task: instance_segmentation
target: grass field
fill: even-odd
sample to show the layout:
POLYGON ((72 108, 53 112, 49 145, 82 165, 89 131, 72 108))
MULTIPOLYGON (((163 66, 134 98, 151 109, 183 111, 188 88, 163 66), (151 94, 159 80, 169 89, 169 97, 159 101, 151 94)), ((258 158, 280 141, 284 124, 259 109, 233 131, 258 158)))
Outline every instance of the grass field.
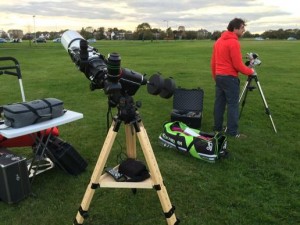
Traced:
MULTIPOLYGON (((241 44, 243 53, 257 52, 263 64, 257 68, 258 77, 278 131, 275 135, 258 90, 249 93, 240 122, 240 130, 249 137, 242 140, 229 139, 228 144, 230 156, 213 164, 207 163, 170 149, 163 148, 157 140, 164 122, 169 121, 172 107, 172 99, 164 99, 147 93, 147 88, 142 86, 134 97, 136 101, 141 101, 143 106, 139 110, 149 137, 172 204, 176 206, 176 215, 183 225, 283 225, 300 224, 300 155, 299 126, 298 122, 300 110, 299 99, 300 41, 257 41, 243 40, 241 44)), ((0 56, 13 56, 20 62, 25 92, 27 101, 47 97, 53 97, 63 100, 65 108, 83 113, 85 118, 60 127, 60 137, 72 144, 89 163, 88 169, 77 177, 71 176, 56 168, 36 177, 32 189, 33 195, 16 204, 9 205, 0 201, 0 225, 35 225, 46 224, 59 225, 72 224, 88 184, 106 135, 107 97, 102 90, 89 91, 89 82, 82 73, 77 70, 61 44, 51 43, 32 45, 25 42, 19 44, 0 44, 0 56)), ((99 41, 94 45, 105 56, 111 52, 119 52, 122 58, 122 66, 150 76, 159 71, 165 77, 173 77, 177 85, 186 88, 204 88, 204 114, 201 130, 212 131, 213 119, 214 83, 211 77, 209 64, 213 41, 160 41, 156 42, 120 41, 99 41)), ((166 224, 158 197, 154 190, 139 190, 134 196, 130 189, 111 189, 101 188, 96 191, 89 209, 89 217, 83 224, 96 225, 154 225, 166 224)), ((0 105, 21 101, 21 96, 17 79, 10 76, 0 76, 1 90, 0 105)), ((122 127, 106 165, 113 166, 117 163, 117 155, 126 148, 122 127)), ((14 151, 29 157, 31 153, 30 148, 21 148, 14 151)), ((242 88, 246 80, 246 76, 240 76, 242 88)), ((138 158, 142 159, 143 155, 138 150, 138 158)))

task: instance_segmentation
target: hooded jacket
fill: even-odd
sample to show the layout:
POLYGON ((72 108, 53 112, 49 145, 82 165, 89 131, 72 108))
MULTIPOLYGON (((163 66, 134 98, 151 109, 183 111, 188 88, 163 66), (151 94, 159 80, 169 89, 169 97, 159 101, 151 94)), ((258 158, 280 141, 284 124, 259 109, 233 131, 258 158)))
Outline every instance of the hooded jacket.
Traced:
POLYGON ((242 56, 238 39, 238 37, 234 32, 226 31, 222 33, 220 38, 216 41, 214 45, 213 50, 211 61, 211 69, 213 78, 215 79, 216 75, 220 75, 229 76, 227 75, 238 77, 239 72, 245 75, 250 75, 254 73, 253 69, 250 68, 245 65, 242 60, 242 56))

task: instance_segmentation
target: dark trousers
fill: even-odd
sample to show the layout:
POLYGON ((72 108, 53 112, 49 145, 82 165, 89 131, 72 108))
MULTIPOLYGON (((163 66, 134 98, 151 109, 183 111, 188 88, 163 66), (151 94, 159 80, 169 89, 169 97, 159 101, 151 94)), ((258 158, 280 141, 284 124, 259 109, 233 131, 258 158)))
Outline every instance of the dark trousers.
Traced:
POLYGON ((217 131, 222 131, 223 127, 223 123, 225 110, 227 104, 227 130, 226 132, 230 135, 235 136, 238 132, 239 108, 239 102, 240 82, 237 77, 229 76, 216 76, 215 96, 214 113, 214 129, 217 131))

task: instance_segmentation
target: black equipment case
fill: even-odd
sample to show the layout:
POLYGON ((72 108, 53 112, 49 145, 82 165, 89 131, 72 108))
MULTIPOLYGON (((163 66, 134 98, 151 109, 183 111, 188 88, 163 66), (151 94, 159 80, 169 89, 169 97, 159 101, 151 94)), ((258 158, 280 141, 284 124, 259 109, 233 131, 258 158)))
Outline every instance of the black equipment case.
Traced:
POLYGON ((5 148, 0 148, 0 199, 5 202, 10 204, 15 203, 21 200, 26 197, 31 193, 31 189, 28 172, 27 165, 27 161, 25 157, 15 155, 15 154, 5 148))
POLYGON ((203 114, 203 103, 204 93, 203 89, 199 88, 195 89, 190 89, 180 88, 180 87, 175 89, 173 99, 173 109, 171 113, 171 121, 179 121, 184 123, 190 127, 193 128, 198 129, 201 127, 201 123, 203 114))
POLYGON ((82 157, 74 148, 73 146, 59 138, 55 136, 51 136, 49 141, 47 145, 47 147, 49 151, 46 151, 47 156, 59 167, 67 172, 72 175, 77 175, 84 171, 86 168, 88 164, 87 163, 82 157))

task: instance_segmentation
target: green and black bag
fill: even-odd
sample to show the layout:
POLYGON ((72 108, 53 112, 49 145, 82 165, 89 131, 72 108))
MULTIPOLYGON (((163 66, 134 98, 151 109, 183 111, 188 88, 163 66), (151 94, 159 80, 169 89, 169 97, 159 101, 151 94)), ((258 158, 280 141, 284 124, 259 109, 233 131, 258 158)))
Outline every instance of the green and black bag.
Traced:
POLYGON ((218 159, 227 155, 227 139, 225 135, 221 133, 208 133, 189 127, 184 123, 178 121, 165 123, 163 127, 163 131, 160 135, 159 138, 164 147, 174 148, 180 151, 189 153, 191 155, 196 158, 210 162, 214 162, 218 159))

